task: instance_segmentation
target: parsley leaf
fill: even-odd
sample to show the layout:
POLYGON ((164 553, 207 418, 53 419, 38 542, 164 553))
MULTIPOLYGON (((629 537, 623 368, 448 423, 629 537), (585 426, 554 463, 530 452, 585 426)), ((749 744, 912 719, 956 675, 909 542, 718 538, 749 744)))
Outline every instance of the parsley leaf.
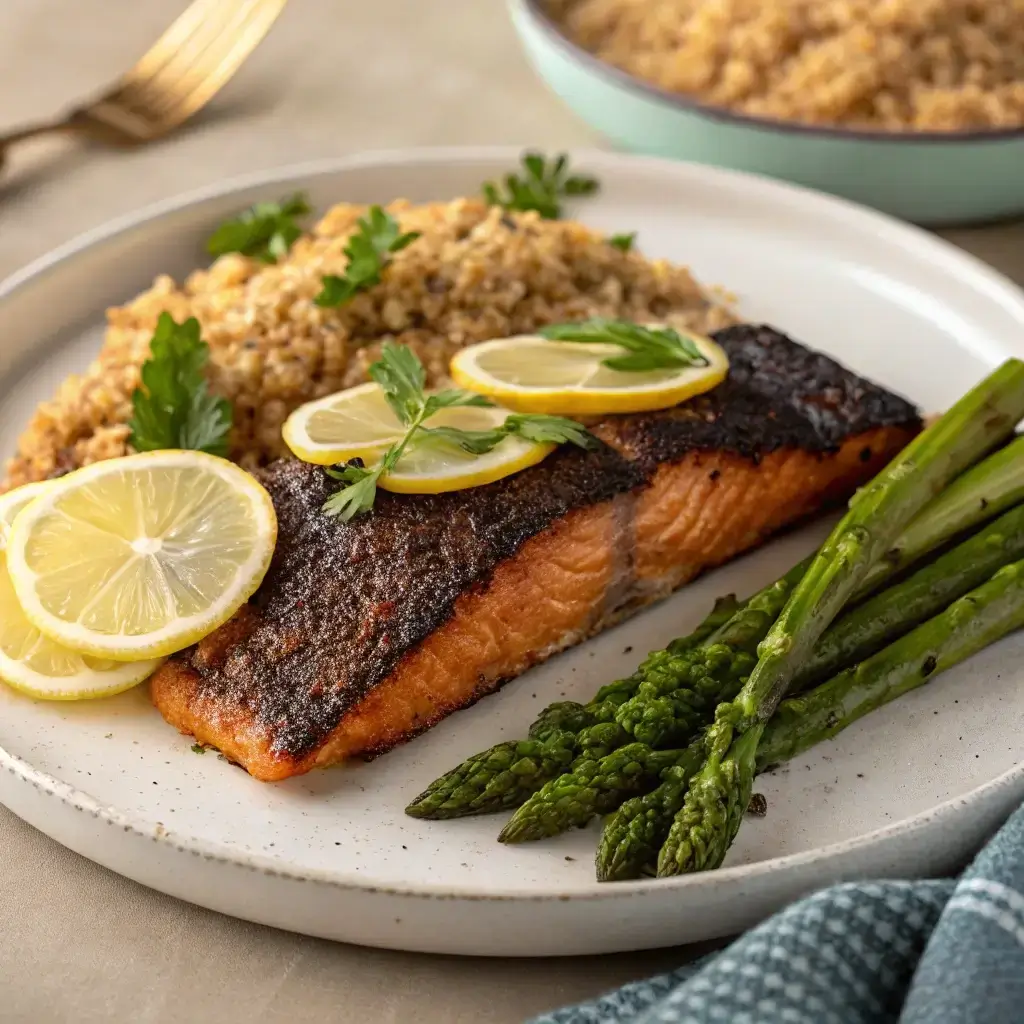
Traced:
POLYGON ((583 448, 593 448, 597 441, 579 422, 561 417, 538 414, 511 414, 502 426, 489 430, 474 431, 448 427, 421 427, 422 434, 443 441, 474 455, 487 454, 508 436, 517 435, 533 443, 554 444, 571 443, 583 448))
POLYGON ((481 187, 487 203, 515 211, 537 211, 544 219, 558 219, 562 212, 560 200, 566 197, 592 195, 600 189, 597 179, 586 175, 569 175, 568 170, 568 156, 562 153, 549 162, 542 154, 529 152, 522 157, 523 174, 509 173, 500 184, 488 182, 481 187))
POLYGON ((407 429, 403 438, 388 449, 378 465, 369 469, 359 459, 327 470, 329 475, 344 485, 325 502, 324 513, 347 520, 373 509, 380 477, 395 468, 405 451, 413 444, 436 443, 451 445, 475 456, 486 454, 511 435, 516 434, 535 443, 572 443, 587 449, 597 444, 597 440, 575 421, 552 416, 511 414, 500 427, 487 430, 468 430, 447 426, 427 427, 426 421, 442 409, 457 407, 491 407, 492 403, 484 396, 457 389, 450 389, 428 395, 425 391, 426 372, 412 349, 385 341, 380 359, 369 368, 370 376, 381 388, 395 414, 407 429))
POLYGON ((381 358, 370 366, 369 375, 381 388, 389 404, 403 425, 409 425, 421 410, 425 399, 424 392, 426 377, 424 367, 411 348, 388 342, 383 346, 381 358))
POLYGON ((166 311, 160 315, 150 346, 151 356, 143 365, 141 371, 142 387, 135 390, 132 397, 134 414, 128 425, 131 429, 130 444, 139 452, 169 449, 192 449, 226 457, 228 452, 228 437, 232 424, 232 406, 226 399, 211 395, 203 372, 209 356, 209 346, 200 338, 200 325, 194 317, 178 325, 166 311))
POLYGON ((452 389, 432 394, 427 397, 424 416, 428 417, 443 409, 457 406, 464 407, 492 407, 494 403, 484 396, 459 389, 452 389))
POLYGON ((671 328, 652 328, 628 322, 603 319, 593 319, 581 323, 554 325, 540 329, 538 333, 547 339, 573 342, 613 344, 625 349, 631 354, 604 359, 601 364, 611 369, 629 372, 642 372, 665 368, 700 367, 709 365, 709 360, 704 356, 691 338, 671 328))
POLYGON ((400 251, 421 236, 419 232, 400 233, 399 223, 379 206, 370 206, 367 217, 358 219, 358 229, 350 238, 344 251, 349 260, 344 276, 325 275, 322 280, 322 291, 315 297, 315 302, 322 307, 334 307, 347 303, 359 292, 380 284, 382 271, 390 262, 391 255, 400 251))
POLYGON ((516 434, 534 443, 552 443, 557 444, 570 443, 583 448, 592 448, 596 446, 596 438, 575 420, 556 416, 539 414, 514 414, 505 421, 504 428, 507 433, 516 434))
POLYGON ((493 403, 483 396, 459 389, 450 389, 429 395, 425 393, 426 375, 424 367, 411 348, 386 341, 382 347, 381 358, 370 366, 369 375, 381 388, 387 400, 403 425, 407 426, 418 420, 424 420, 442 409, 460 406, 490 407, 493 403))
POLYGON ((213 258, 235 251, 271 264, 285 256, 303 231, 295 219, 310 213, 311 209, 304 195, 297 193, 278 202, 257 203, 241 213, 237 218, 225 222, 218 227, 207 241, 207 250, 213 258))
POLYGON ((384 471, 387 461, 387 457, 373 470, 364 467, 359 460, 354 460, 343 467, 326 469, 328 475, 347 484, 331 496, 324 505, 324 510, 327 514, 338 517, 343 521, 347 521, 360 514, 371 510, 376 500, 377 481, 384 471))
POLYGON ((427 441, 436 440, 474 455, 482 455, 489 452, 508 436, 507 432, 499 427, 489 430, 468 430, 444 426, 423 427, 420 436, 427 441))
POLYGON ((629 252, 633 246, 638 232, 616 234, 609 237, 608 244, 618 249, 623 252, 629 252))

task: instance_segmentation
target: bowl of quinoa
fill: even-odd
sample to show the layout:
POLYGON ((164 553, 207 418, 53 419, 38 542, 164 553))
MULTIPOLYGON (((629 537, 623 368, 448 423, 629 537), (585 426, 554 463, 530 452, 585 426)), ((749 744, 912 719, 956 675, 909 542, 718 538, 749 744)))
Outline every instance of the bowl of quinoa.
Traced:
POLYGON ((980 222, 1024 214, 1024 0, 712 0, 509 0, 512 17, 531 62, 555 93, 602 135, 620 148, 760 173, 849 198, 916 222, 932 226, 980 222))

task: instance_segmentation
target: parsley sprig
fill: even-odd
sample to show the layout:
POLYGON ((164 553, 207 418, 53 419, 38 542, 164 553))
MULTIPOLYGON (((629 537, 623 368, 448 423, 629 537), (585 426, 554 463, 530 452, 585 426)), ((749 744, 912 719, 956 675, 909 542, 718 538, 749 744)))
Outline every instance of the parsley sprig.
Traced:
POLYGON ((358 460, 327 470, 328 474, 345 485, 325 502, 324 512, 346 521, 373 508, 380 476, 395 469, 405 451, 413 444, 444 444, 460 448, 472 455, 485 455, 511 434, 538 443, 572 443, 585 448, 592 447, 597 441, 576 421, 553 416, 520 414, 511 414, 501 426, 490 430, 464 430, 448 426, 428 427, 425 422, 442 409, 457 407, 490 407, 493 403, 483 396, 459 389, 451 389, 429 394, 425 392, 426 376, 422 363, 410 348, 385 341, 379 359, 369 367, 370 376, 381 388, 390 406, 406 430, 402 439, 391 446, 376 466, 368 467, 358 460))
POLYGON ((368 216, 358 220, 358 229, 351 237, 344 251, 349 260, 344 276, 327 275, 322 278, 322 290, 314 300, 322 307, 339 306, 351 300, 355 294, 380 283, 382 273, 394 254, 405 248, 420 236, 419 232, 401 232, 398 222, 379 206, 370 206, 368 216))
POLYGON ((273 263, 287 255, 291 245, 302 235, 302 229, 295 220, 310 213, 311 209, 304 194, 297 193, 278 202, 264 202, 255 204, 235 218, 220 225, 207 241, 207 249, 211 256, 216 257, 232 252, 239 252, 267 263, 273 263))
POLYGON ((691 338, 671 328, 652 328, 628 322, 597 318, 575 324, 552 325, 538 331, 542 336, 551 340, 587 343, 613 344, 627 350, 627 355, 610 357, 602 360, 602 365, 614 370, 630 372, 641 372, 667 368, 702 367, 710 364, 691 338))
POLYGON ((609 245, 623 252, 628 252, 632 249, 638 232, 635 232, 615 234, 609 237, 608 241, 609 245))
POLYGON ((168 312, 160 315, 150 346, 151 355, 141 368, 142 387, 135 390, 132 397, 134 416, 129 422, 131 445, 139 452, 170 449, 193 449, 224 457, 228 454, 228 437, 232 424, 232 406, 227 400, 210 394, 203 370, 209 358, 209 346, 201 340, 199 323, 194 317, 177 324, 168 312))
POLYGON ((562 214, 561 198, 592 195, 600 189, 596 178, 587 175, 569 174, 569 160, 567 154, 561 154, 549 161, 541 153, 529 152, 522 157, 523 174, 509 173, 501 183, 488 182, 483 185, 483 194, 488 203, 513 211, 537 211, 544 219, 558 219, 562 214))

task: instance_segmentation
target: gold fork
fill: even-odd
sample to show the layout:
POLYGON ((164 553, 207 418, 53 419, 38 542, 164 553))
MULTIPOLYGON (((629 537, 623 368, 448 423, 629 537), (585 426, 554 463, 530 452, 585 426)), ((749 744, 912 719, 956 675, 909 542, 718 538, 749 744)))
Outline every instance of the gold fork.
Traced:
POLYGON ((234 74, 267 33, 288 0, 195 0, 136 64, 103 95, 53 121, 24 127, 0 136, 0 166, 9 147, 22 140, 53 132, 81 133, 96 140, 119 145, 134 145, 146 143, 166 135, 206 105, 234 74))

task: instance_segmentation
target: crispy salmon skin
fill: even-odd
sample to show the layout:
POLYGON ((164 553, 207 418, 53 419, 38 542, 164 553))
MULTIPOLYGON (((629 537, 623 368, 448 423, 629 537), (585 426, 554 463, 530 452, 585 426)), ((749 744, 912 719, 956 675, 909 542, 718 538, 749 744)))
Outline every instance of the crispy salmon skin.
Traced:
POLYGON ((150 681, 153 701, 170 724, 219 749, 262 781, 278 780, 353 757, 373 757, 410 738, 552 655, 606 628, 701 573, 758 545, 773 533, 845 498, 878 471, 921 427, 912 405, 765 326, 729 327, 715 336, 730 356, 730 375, 716 390, 665 412, 608 418, 592 428, 603 443, 595 452, 565 448, 531 469, 484 487, 438 495, 380 495, 372 512, 345 524, 323 514, 322 504, 337 486, 320 468, 293 461, 277 462, 260 473, 278 511, 280 540, 268 575, 249 605, 219 631, 169 660, 150 681))

